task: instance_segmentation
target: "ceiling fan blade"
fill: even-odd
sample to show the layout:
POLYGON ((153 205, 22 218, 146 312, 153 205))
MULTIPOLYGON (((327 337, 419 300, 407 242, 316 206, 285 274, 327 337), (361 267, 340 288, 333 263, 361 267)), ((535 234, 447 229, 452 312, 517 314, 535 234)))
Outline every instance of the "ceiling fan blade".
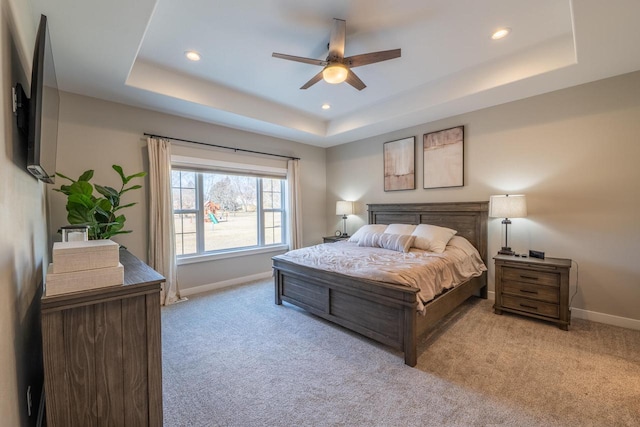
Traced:
POLYGON ((327 61, 315 59, 301 57, 284 54, 272 52, 272 57, 293 61, 298 62, 310 64, 314 65, 325 66, 327 65, 327 61))
POLYGON ((352 68, 392 59, 397 58, 401 56, 401 49, 392 49, 394 50, 381 51, 352 56, 345 59, 345 63, 352 68))
POLYGON ((332 61, 337 59, 341 61, 344 56, 345 43, 346 31, 346 21, 339 19, 334 18, 334 19, 329 46, 329 51, 328 60, 332 61))
POLYGON ((321 80, 322 80, 323 76, 322 71, 321 71, 313 77, 299 89, 307 89, 313 85, 321 80))
POLYGON ((362 81, 353 71, 349 70, 347 77, 345 81, 352 86, 358 90, 363 90, 366 86, 362 81))

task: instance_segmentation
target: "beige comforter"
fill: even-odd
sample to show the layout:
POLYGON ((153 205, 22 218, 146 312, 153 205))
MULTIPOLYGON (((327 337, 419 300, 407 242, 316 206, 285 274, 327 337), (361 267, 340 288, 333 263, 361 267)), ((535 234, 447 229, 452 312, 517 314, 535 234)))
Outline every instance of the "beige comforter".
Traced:
POLYGON ((418 310, 422 312, 425 304, 446 289, 452 288, 482 274, 487 269, 477 251, 470 245, 448 246, 444 253, 438 254, 413 248, 407 253, 378 248, 362 247, 347 241, 323 244, 290 251, 281 256, 287 260, 301 265, 361 278, 407 286, 420 289, 418 296, 418 310))

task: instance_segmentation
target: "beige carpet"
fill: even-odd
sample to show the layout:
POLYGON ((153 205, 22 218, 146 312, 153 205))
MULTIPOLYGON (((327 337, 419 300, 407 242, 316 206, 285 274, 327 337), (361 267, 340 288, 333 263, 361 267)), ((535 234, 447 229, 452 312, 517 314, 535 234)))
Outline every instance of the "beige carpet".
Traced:
POLYGON ((400 353, 326 322, 290 305, 276 306, 273 302, 273 284, 268 281, 231 288, 197 297, 162 310, 163 380, 165 426, 524 426, 640 426, 640 332, 575 319, 567 333, 550 324, 507 314, 499 316, 492 313, 491 302, 473 298, 420 340, 418 365, 415 369, 405 366, 400 353))

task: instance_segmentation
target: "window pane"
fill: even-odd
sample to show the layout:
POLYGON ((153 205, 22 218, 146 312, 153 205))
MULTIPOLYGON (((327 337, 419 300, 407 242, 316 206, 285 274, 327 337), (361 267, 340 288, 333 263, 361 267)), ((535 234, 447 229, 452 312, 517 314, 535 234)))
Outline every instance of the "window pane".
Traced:
POLYGON ((183 188, 195 188, 196 180, 196 173, 194 172, 180 171, 181 176, 180 185, 183 188))
POLYGON ((196 172, 172 171, 172 202, 174 210, 196 209, 196 172))
POLYGON ((274 179, 263 179, 263 209, 281 209, 281 196, 282 180, 274 179))
POLYGON ((277 192, 274 192, 273 195, 273 208, 276 209, 282 209, 281 193, 277 192))
POLYGON ((181 201, 180 209, 196 209, 196 193, 195 189, 184 189, 184 187, 181 191, 180 203, 181 201))
POLYGON ((281 212, 265 212, 265 245, 276 244, 282 243, 282 216, 281 212))
POLYGON ((203 173, 204 195, 204 245, 205 251, 209 251, 254 246, 258 245, 258 219, 256 207, 257 203, 257 178, 251 177, 211 173, 203 173))
POLYGON ((177 210, 181 209, 180 194, 181 192, 179 188, 173 188, 172 191, 172 198, 173 210, 177 210))
POLYGON ((194 254, 197 252, 195 214, 174 214, 175 231, 176 239, 176 255, 194 254))
POLYGON ((171 184, 173 188, 180 187, 180 185, 181 171, 176 170, 172 170, 171 178, 172 180, 172 184, 171 184))

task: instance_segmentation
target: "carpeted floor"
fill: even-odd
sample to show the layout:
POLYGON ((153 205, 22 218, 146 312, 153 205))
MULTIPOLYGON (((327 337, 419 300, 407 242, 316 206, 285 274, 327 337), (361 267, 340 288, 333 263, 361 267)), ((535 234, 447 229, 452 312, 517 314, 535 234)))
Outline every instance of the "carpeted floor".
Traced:
POLYGON ((507 314, 500 316, 493 314, 490 301, 473 298, 420 340, 417 368, 405 366, 400 353, 324 321, 290 305, 275 306, 271 280, 231 288, 192 298, 187 302, 163 308, 162 314, 164 415, 165 426, 578 426, 640 426, 640 332, 574 319, 568 333, 550 324, 507 314))

